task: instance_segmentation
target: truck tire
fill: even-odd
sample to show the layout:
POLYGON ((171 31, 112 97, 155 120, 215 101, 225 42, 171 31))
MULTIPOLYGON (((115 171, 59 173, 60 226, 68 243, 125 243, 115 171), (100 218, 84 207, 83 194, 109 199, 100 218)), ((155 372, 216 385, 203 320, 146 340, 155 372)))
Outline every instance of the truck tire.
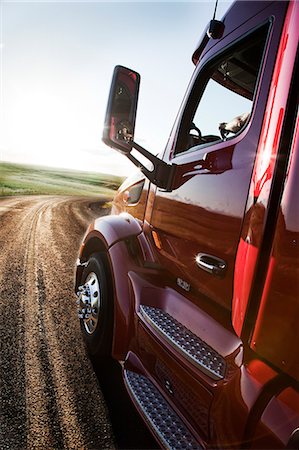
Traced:
POLYGON ((107 356, 111 355, 111 351, 113 328, 113 298, 109 293, 107 277, 107 273, 105 269, 104 261, 105 255, 102 253, 96 253, 91 255, 83 272, 80 286, 78 296, 80 324, 82 332, 87 348, 89 354, 93 357, 107 356))

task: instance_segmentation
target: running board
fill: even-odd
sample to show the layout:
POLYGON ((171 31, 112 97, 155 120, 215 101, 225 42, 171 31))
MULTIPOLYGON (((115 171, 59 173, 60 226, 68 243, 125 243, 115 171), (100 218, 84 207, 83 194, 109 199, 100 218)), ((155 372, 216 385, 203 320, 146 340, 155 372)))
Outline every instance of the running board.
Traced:
POLYGON ((154 433, 165 448, 173 450, 191 449, 198 450, 203 449, 195 439, 175 412, 153 384, 146 376, 128 370, 124 370, 124 376, 127 387, 133 398, 139 407, 146 421, 154 433))
POLYGON ((226 363, 224 359, 208 345, 192 332, 167 313, 158 308, 144 305, 140 305, 140 313, 149 324, 158 332, 178 351, 187 359, 207 375, 214 380, 220 380, 224 378, 226 370, 226 363))

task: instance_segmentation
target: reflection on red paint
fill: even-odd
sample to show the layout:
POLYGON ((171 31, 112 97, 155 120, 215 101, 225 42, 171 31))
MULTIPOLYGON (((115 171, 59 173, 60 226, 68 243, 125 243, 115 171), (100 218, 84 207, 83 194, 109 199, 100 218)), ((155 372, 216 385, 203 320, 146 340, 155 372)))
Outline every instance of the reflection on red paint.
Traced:
POLYGON ((240 336, 246 312, 247 305, 256 263, 258 253, 258 249, 249 243, 246 242, 241 238, 239 243, 236 261, 234 280, 234 291, 232 307, 232 320, 233 326, 238 336, 240 336))
MULTIPOLYGON (((257 448, 266 448, 269 441, 269 435, 271 438, 272 448, 283 448, 287 445, 294 430, 298 429, 299 401, 299 395, 294 388, 287 388, 282 393, 277 396, 272 398, 262 416, 256 428, 254 439, 256 440, 257 448)), ((289 448, 298 448, 294 445, 286 447, 289 448)))
MULTIPOLYGON (((273 273, 275 266, 275 260, 272 256, 270 260, 267 276, 262 297, 259 310, 259 316, 263 317, 264 313, 265 313, 265 309, 267 302, 268 295, 271 288, 271 284, 273 273)), ((255 345, 255 342, 260 333, 263 323, 258 320, 257 320, 252 339, 252 346, 254 349, 255 345)))
MULTIPOLYGON (((279 115, 276 128, 272 147, 271 148, 271 153, 268 157, 269 161, 267 167, 261 176, 260 175, 258 179, 258 171, 255 171, 253 176, 254 190, 254 196, 255 202, 259 197, 261 192, 267 181, 271 180, 273 175, 275 162, 276 160, 275 158, 277 150, 280 135, 281 131, 284 114, 284 109, 280 107, 279 115)), ((266 164, 264 160, 261 165, 266 164)))

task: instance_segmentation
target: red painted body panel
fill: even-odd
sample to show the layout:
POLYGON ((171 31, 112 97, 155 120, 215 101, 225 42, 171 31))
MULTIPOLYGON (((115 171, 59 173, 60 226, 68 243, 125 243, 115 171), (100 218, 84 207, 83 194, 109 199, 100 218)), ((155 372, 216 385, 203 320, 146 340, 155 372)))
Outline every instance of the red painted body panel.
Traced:
POLYGON ((234 292, 232 304, 232 320, 233 326, 238 336, 241 336, 241 333, 246 314, 247 304, 251 288, 258 254, 258 249, 254 246, 246 242, 242 239, 240 239, 236 260, 234 278, 234 292))
POLYGON ((242 238, 239 245, 237 257, 238 262, 234 280, 233 315, 233 325, 238 335, 241 334, 249 297, 260 246, 263 236, 263 231, 266 217, 275 165, 284 114, 288 100, 289 89, 295 61, 298 42, 298 31, 299 11, 297 2, 293 2, 290 7, 286 18, 271 85, 261 133, 248 199, 246 216, 242 231, 242 238))
MULTIPOLYGON (((271 449, 279 449, 287 446, 294 431, 298 429, 299 403, 299 396, 298 391, 291 387, 286 389, 270 401, 261 418, 258 424, 255 435, 256 443, 256 448, 267 448, 270 440, 271 443, 271 449)), ((288 448, 293 449, 298 448, 298 436, 295 446, 289 446, 288 448)))
MULTIPOLYGON (((211 427, 213 431, 211 438, 211 444, 212 448, 226 447, 233 448, 240 448, 244 438, 246 428, 250 415, 255 403, 262 394, 265 384, 274 379, 276 373, 264 363, 258 360, 252 360, 247 363, 244 362, 234 379, 224 385, 222 389, 215 393, 215 399, 211 413, 211 427)), ((269 444, 264 448, 271 448, 269 444)))
POLYGON ((84 248, 88 243, 89 239, 96 238, 101 240, 106 248, 110 247, 118 241, 127 239, 132 236, 136 236, 141 233, 142 229, 140 224, 133 216, 124 213, 119 216, 107 216, 96 219, 89 227, 83 240, 79 255, 81 256, 84 252, 84 248))
MULTIPOLYGON (((298 429, 299 403, 299 396, 298 391, 290 387, 271 399, 260 420, 257 427, 255 436, 257 448, 267 448, 271 443, 271 448, 274 449, 283 448, 287 446, 294 431, 298 429)), ((298 437, 295 445, 287 447, 292 449, 298 448, 298 437)))
POLYGON ((299 193, 299 157, 298 121, 291 155, 289 168, 285 183, 285 187, 279 211, 271 255, 259 311, 256 322, 252 339, 252 348, 261 356, 265 358, 281 370, 299 381, 298 347, 299 337, 298 325, 299 317, 299 205, 298 197, 299 193))
MULTIPOLYGON (((224 33, 224 37, 235 31, 239 27, 244 23, 248 22, 248 17, 253 17, 257 15, 266 8, 273 2, 269 1, 249 1, 244 0, 242 3, 242 9, 238 3, 233 3, 228 10, 222 20, 225 26, 224 33)), ((195 64, 215 45, 217 44, 218 40, 209 40, 207 45, 203 49, 202 53, 198 53, 198 49, 201 49, 201 44, 206 33, 206 29, 199 40, 198 46, 193 55, 192 59, 195 64)))

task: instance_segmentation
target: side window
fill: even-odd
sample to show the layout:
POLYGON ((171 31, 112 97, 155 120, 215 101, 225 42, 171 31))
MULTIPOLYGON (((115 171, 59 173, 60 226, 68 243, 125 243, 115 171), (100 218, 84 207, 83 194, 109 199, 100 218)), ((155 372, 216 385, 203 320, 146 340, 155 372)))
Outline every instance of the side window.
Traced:
POLYGON ((210 63, 199 76, 199 78, 192 91, 183 118, 177 145, 176 153, 192 150, 199 145, 205 145, 215 142, 230 139, 246 127, 251 113, 266 40, 269 27, 265 26, 246 37, 210 63))

